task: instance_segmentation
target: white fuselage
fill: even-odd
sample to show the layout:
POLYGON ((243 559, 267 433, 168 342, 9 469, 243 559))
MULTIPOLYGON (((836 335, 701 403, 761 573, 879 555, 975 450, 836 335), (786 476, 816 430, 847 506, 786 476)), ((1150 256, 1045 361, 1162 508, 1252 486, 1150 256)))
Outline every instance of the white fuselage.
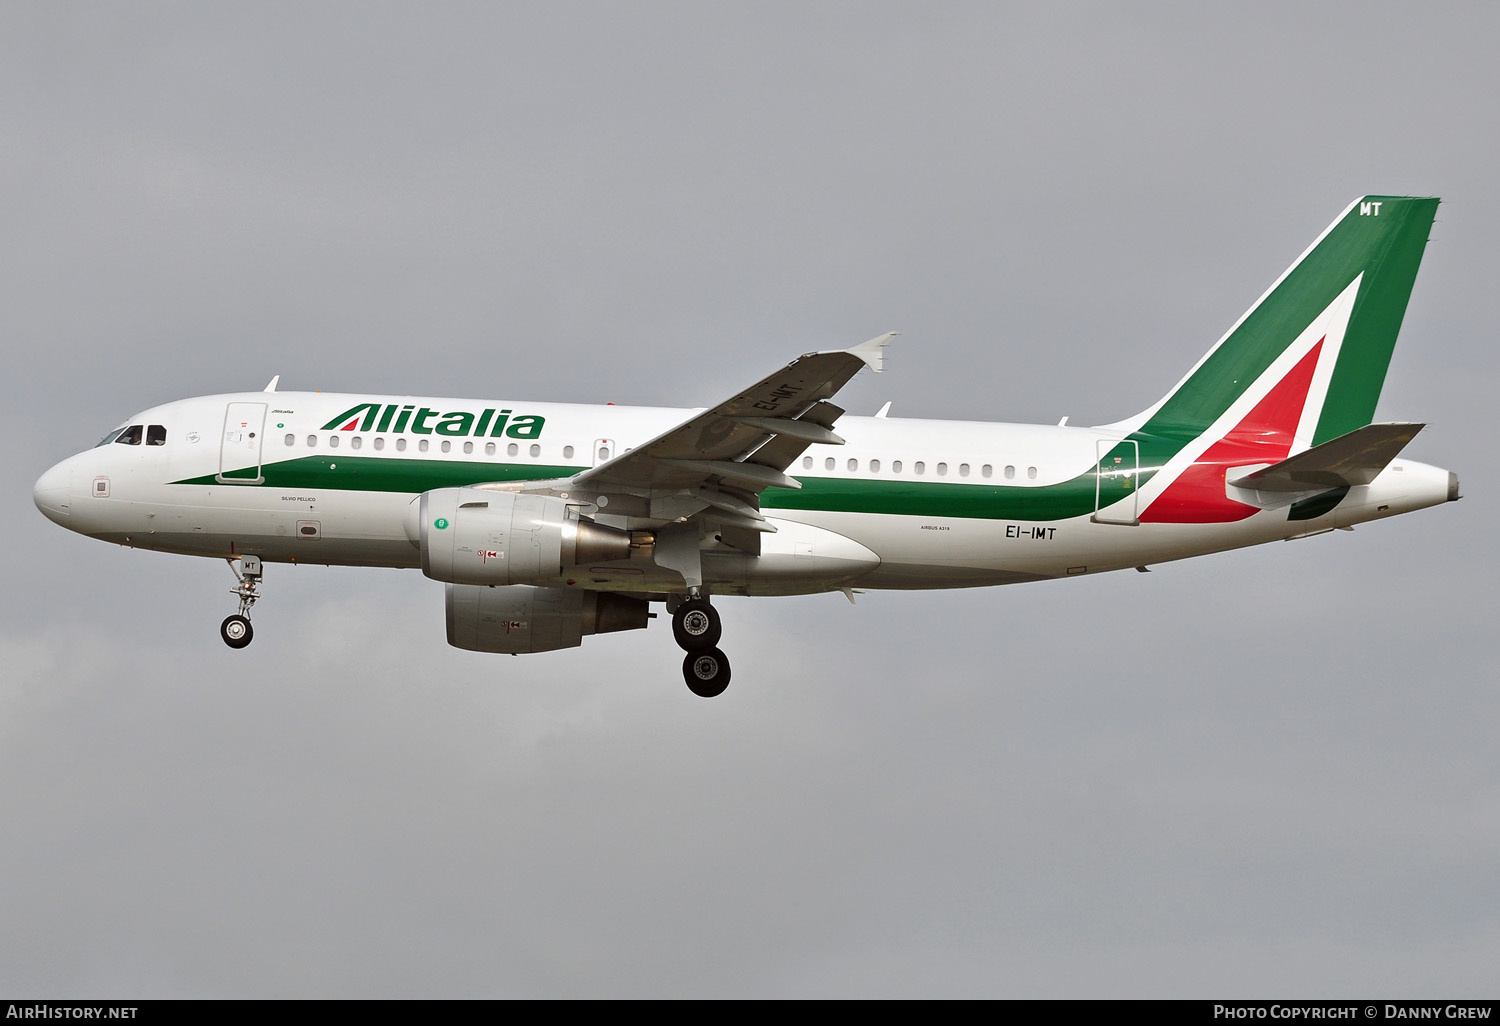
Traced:
MULTIPOLYGON (((568 477, 639 445, 688 418, 693 410, 257 391, 184 400, 149 409, 130 420, 141 441, 112 441, 63 460, 36 483, 36 503, 52 520, 79 533, 133 547, 221 558, 255 555, 266 561, 404 567, 422 564, 410 527, 415 500, 428 489, 507 480, 568 477)), ((1112 507, 1095 486, 1100 453, 1125 435, 1117 429, 847 417, 837 423, 846 445, 813 445, 786 471, 804 484, 801 491, 771 489, 761 499, 774 533, 763 533, 758 557, 709 538, 703 554, 704 585, 720 594, 786 594, 852 587, 911 589, 978 586, 1096 573, 1330 530, 1422 508, 1456 497, 1456 479, 1443 469, 1396 459, 1369 484, 1353 488, 1325 513, 1294 521, 1282 507, 1221 523, 1150 523, 1135 517, 1196 456, 1190 448, 1159 467, 1140 467, 1139 487, 1112 507)), ((595 590, 646 591, 666 586, 650 566, 619 563, 577 582, 595 590)), ((605 506, 591 510, 600 523, 612 518, 605 506)))

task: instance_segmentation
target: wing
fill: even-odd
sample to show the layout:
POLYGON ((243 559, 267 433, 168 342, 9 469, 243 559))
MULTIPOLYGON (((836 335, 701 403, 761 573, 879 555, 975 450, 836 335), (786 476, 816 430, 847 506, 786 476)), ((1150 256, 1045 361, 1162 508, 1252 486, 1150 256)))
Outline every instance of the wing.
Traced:
POLYGON ((662 524, 699 517, 741 532, 774 531, 759 511, 759 494, 768 487, 799 488, 801 484, 784 472, 810 444, 843 444, 830 427, 844 411, 827 401, 865 366, 881 372, 884 350, 896 333, 888 333, 846 350, 808 353, 729 399, 694 416, 657 437, 571 479, 567 487, 573 492, 608 496, 607 512, 662 524))

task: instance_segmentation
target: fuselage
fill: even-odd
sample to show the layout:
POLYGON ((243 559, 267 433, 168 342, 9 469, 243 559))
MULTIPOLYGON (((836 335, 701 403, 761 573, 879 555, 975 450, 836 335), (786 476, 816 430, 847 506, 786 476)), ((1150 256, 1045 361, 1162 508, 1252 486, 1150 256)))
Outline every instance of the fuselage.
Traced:
MULTIPOLYGON (((1095 428, 843 416, 837 424, 846 445, 811 445, 788 470, 801 489, 770 488, 761 495, 761 509, 776 531, 762 535, 758 556, 710 538, 702 554, 705 585, 719 594, 788 594, 846 587, 911 589, 980 586, 1090 574, 1321 532, 1407 512, 1457 497, 1457 479, 1443 469, 1395 459, 1372 481, 1316 503, 1260 509, 1223 500, 1223 476, 1234 468, 1275 463, 1282 456, 1242 448, 1230 454, 1208 452, 1205 445, 1124 443, 1134 425, 1095 428), (1152 516, 1152 504, 1189 469, 1219 487, 1197 513, 1152 516)), ((420 494, 453 486, 566 478, 628 451, 693 416, 693 410, 294 392, 249 392, 177 401, 136 414, 98 445, 58 463, 35 484, 35 502, 50 519, 83 535, 140 548, 222 558, 254 555, 265 561, 403 567, 422 564, 411 524, 420 494)), ((654 591, 650 570, 622 564, 556 582, 604 591, 654 591)), ((612 522, 607 505, 590 511, 599 522, 612 522)))

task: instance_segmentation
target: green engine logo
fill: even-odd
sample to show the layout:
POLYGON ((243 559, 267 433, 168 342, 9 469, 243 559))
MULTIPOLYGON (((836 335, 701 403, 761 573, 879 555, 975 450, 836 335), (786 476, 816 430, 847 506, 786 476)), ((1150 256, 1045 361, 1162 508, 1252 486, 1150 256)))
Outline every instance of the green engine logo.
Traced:
POLYGON ((434 527, 440 530, 445 529, 450 525, 446 518, 439 518, 434 521, 434 527))

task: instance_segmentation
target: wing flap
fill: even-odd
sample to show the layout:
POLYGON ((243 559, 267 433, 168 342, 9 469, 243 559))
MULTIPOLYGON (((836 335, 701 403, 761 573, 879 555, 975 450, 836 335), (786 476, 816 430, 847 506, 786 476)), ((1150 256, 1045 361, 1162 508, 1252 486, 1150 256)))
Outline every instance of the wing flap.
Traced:
POLYGON ((744 493, 751 500, 767 487, 796 488, 801 484, 783 472, 811 444, 841 444, 842 440, 829 429, 843 410, 826 401, 864 367, 882 370, 884 350, 896 333, 888 333, 849 349, 805 354, 726 401, 704 411, 651 440, 572 479, 576 488, 607 493, 614 490, 637 496, 676 492, 696 493, 702 486, 720 484, 744 493))

